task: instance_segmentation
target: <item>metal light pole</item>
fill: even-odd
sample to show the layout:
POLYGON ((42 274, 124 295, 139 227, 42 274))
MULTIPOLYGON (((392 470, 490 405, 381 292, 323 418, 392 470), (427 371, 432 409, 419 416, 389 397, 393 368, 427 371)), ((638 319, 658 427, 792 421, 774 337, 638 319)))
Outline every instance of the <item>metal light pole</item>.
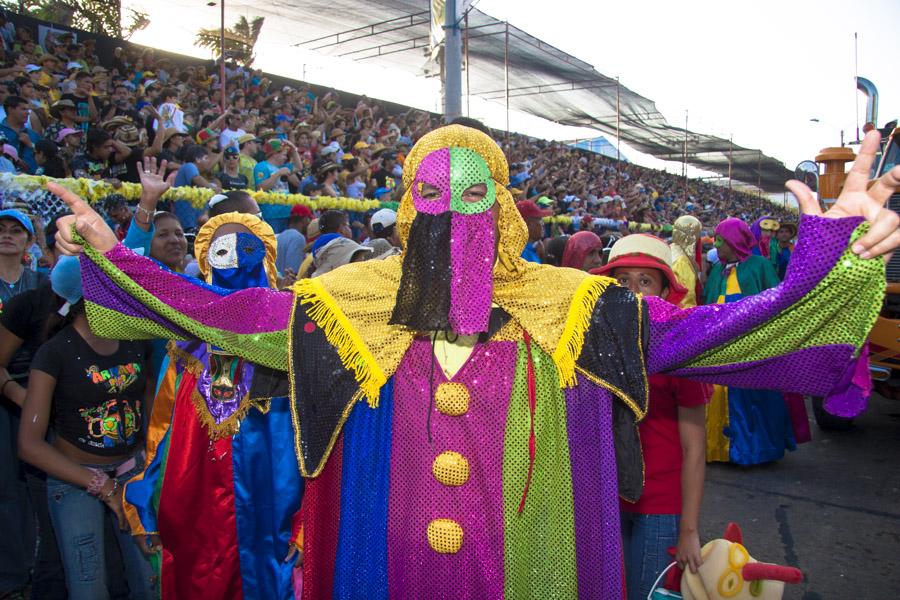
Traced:
POLYGON ((220 6, 220 53, 221 57, 220 78, 220 96, 222 113, 225 113, 225 101, 226 88, 225 69, 225 0, 219 0, 220 6))
MULTIPOLYGON (((223 114, 225 110, 225 0, 217 0, 220 7, 220 75, 220 104, 223 114)), ((209 1, 206 6, 214 7, 218 3, 214 1, 209 1)))
POLYGON ((457 20, 457 0, 446 0, 444 8, 445 12, 444 19, 444 117, 448 123, 457 117, 461 116, 461 82, 462 54, 460 29, 457 20))

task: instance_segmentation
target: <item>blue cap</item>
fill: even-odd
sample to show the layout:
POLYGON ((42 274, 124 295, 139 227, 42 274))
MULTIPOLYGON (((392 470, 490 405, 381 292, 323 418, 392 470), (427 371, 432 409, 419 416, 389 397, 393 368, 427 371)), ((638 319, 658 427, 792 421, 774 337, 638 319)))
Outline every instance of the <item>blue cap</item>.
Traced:
POLYGON ((12 219, 18 222, 28 231, 31 236, 34 236, 34 228, 32 222, 25 214, 18 210, 14 209, 6 209, 4 210, 0 210, 0 219, 6 218, 8 219, 12 219))
POLYGON ((78 257, 72 256, 61 256, 57 261, 50 274, 51 287, 56 294, 64 299, 70 304, 75 304, 83 297, 80 263, 78 257))

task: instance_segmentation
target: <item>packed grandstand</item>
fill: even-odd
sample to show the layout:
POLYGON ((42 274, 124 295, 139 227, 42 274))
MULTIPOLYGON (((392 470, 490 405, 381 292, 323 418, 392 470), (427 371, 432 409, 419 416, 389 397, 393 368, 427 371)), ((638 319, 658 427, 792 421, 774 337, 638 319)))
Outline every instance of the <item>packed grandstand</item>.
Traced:
MULTIPOLYGON (((300 161, 292 175, 262 189, 311 197, 328 196, 388 201, 399 199, 399 176, 406 153, 421 136, 440 125, 440 115, 273 76, 230 62, 225 67, 225 113, 221 109, 220 64, 170 54, 81 32, 42 32, 39 23, 7 21, 4 25, 4 67, 0 72, 0 98, 5 103, 20 97, 29 112, 24 126, 28 143, 11 127, 4 128, 4 169, 20 173, 138 183, 137 160, 151 155, 167 159, 170 172, 193 162, 200 177, 180 178, 175 186, 257 189, 253 168, 286 141, 297 149, 300 161), (240 154, 235 176, 226 175, 229 147, 240 154)), ((751 221, 765 214, 791 219, 794 213, 765 198, 697 179, 689 179, 577 149, 566 144, 501 132, 494 136, 510 162, 510 188, 515 198, 539 200, 565 223, 584 228, 594 219, 638 222, 658 227, 688 213, 711 225, 731 215, 751 221)))

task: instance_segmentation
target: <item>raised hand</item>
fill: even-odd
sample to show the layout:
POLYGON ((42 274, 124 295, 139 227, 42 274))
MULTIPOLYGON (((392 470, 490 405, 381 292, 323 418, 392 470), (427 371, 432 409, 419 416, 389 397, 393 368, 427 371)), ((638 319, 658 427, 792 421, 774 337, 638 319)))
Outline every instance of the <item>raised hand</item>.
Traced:
POLYGON ((112 249, 117 244, 117 239, 113 231, 100 215, 75 193, 56 183, 48 183, 47 188, 50 192, 59 197, 65 202, 73 214, 62 217, 57 220, 56 249, 67 255, 78 255, 83 251, 82 247, 74 238, 72 231, 73 225, 78 234, 89 244, 97 250, 104 253, 112 249))
POLYGON ((865 259, 888 254, 900 246, 900 217, 893 211, 885 207, 888 198, 900 188, 900 165, 896 166, 877 180, 872 186, 868 187, 870 171, 879 147, 880 134, 873 130, 866 135, 860 148, 858 156, 846 177, 842 191, 836 202, 827 212, 823 213, 819 204, 809 187, 799 181, 794 180, 788 181, 786 185, 798 200, 802 214, 821 216, 828 218, 863 217, 871 224, 870 230, 853 245, 853 251, 865 259))
POLYGON ((173 185, 177 172, 172 172, 166 179, 165 174, 167 165, 167 161, 163 160, 157 165, 157 159, 151 156, 143 159, 139 175, 142 188, 142 200, 146 200, 155 202, 173 185))

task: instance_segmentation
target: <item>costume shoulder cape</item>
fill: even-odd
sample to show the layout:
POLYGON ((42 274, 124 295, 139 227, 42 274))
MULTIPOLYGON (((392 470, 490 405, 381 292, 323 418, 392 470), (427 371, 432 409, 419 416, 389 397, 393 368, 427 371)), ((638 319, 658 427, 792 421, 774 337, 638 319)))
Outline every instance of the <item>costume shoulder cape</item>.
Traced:
MULTIPOLYGON (((304 476, 315 476, 320 472, 355 401, 365 399, 371 407, 377 408, 381 388, 396 371, 417 332, 389 323, 401 277, 401 255, 384 260, 350 264, 321 277, 301 280, 293 287, 296 296, 290 322, 289 363, 298 459, 304 476), (304 414, 317 415, 315 419, 304 420, 304 414)), ((641 299, 606 277, 593 276, 577 270, 545 266, 521 261, 515 271, 496 269, 493 300, 555 362, 561 387, 576 385, 579 375, 613 392, 632 415, 632 422, 646 414, 648 388, 643 354, 646 343, 646 310, 641 299)))

